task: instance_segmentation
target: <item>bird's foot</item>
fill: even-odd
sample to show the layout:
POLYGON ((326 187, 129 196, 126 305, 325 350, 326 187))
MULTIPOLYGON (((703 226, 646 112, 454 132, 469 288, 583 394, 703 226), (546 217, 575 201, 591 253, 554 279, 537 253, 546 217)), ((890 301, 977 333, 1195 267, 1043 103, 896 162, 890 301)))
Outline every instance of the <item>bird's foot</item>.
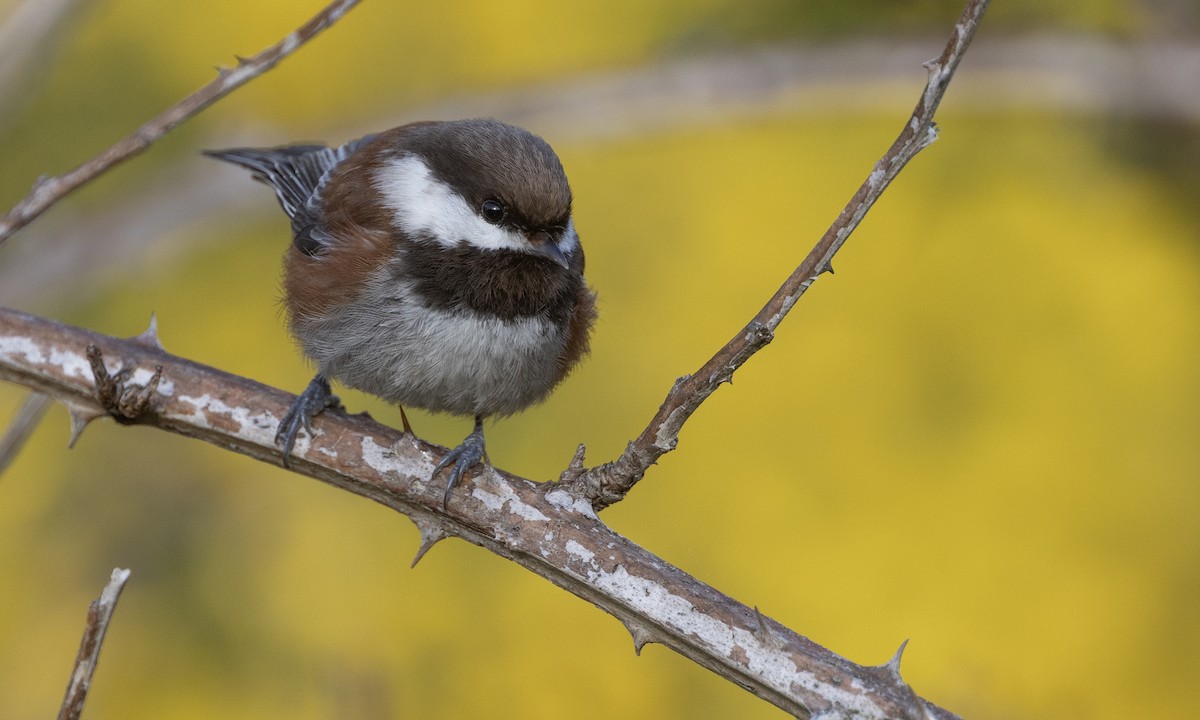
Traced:
POLYGON ((436 478, 439 473, 453 463, 445 490, 442 504, 443 510, 447 507, 454 487, 458 484, 465 472, 480 463, 484 456, 485 450, 482 422, 482 417, 477 416, 475 420, 475 428, 464 440, 461 444, 446 454, 433 471, 431 479, 436 478))
POLYGON ((328 408, 341 408, 340 400, 333 394, 326 378, 322 375, 317 375, 290 407, 280 423, 274 439, 275 444, 282 447, 282 463, 285 468, 290 468, 290 456, 300 429, 306 430, 311 438, 314 434, 311 425, 312 419, 328 408))

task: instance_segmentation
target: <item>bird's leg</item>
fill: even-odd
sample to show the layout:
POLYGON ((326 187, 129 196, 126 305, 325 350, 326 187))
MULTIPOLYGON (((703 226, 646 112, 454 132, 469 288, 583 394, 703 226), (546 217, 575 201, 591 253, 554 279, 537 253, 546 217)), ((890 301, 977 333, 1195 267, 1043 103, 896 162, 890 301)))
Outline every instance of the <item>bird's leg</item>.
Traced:
POLYGON ((485 452, 485 446, 483 432, 483 415, 476 415, 474 429, 464 440, 461 444, 446 454, 434 469, 431 480, 452 463, 453 465, 443 498, 443 510, 447 506, 453 490, 465 472, 480 462, 485 452))
POLYGON ((311 425, 311 420, 327 408, 340 408, 340 401, 332 392, 328 381, 322 373, 318 373, 290 407, 279 425, 274 441, 276 445, 282 446, 282 462, 284 467, 290 468, 290 457, 296 438, 302 426, 312 438, 314 434, 311 425))

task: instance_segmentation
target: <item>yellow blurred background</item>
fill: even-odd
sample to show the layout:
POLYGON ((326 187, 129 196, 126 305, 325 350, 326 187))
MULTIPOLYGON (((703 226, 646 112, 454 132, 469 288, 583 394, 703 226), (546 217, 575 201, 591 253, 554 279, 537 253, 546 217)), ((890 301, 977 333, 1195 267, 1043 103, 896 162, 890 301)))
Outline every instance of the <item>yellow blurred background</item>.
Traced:
MULTIPOLYGON (((920 694, 969 718, 1194 717, 1200 708, 1200 108, 1200 3, 1182 0, 995 3, 941 108, 942 137, 905 171, 767 348, 706 404, 630 499, 602 514, 610 526, 690 573, 854 661, 881 664, 909 637, 904 673, 920 694)), ((278 261, 290 238, 270 191, 198 154, 203 147, 347 139, 415 119, 491 114, 541 133, 561 154, 602 312, 591 357, 545 405, 488 427, 489 456, 497 466, 534 479, 555 479, 581 441, 595 463, 613 457, 649 418, 676 376, 693 370, 740 328, 812 246, 906 121, 925 79, 919 63, 938 54, 963 3, 883 0, 451 0, 441 3, 367 1, 308 47, 59 207, 0 248, 0 303, 115 335, 135 335, 155 312, 168 351, 297 392, 312 373, 288 341, 278 310, 278 261)), ((774 718, 779 711, 657 645, 636 656, 620 623, 515 566, 458 540, 444 543, 409 571, 419 536, 404 517, 311 480, 160 431, 95 423, 68 453, 66 412, 56 407, 0 483, 0 719, 48 717, 57 713, 89 603, 117 565, 133 570, 106 642, 85 718, 774 718)), ((212 77, 213 67, 271 44, 321 8, 320 0, 94 1, 77 3, 30 57, 0 54, 20 80, 0 88, 0 208, 13 205, 39 174, 67 171, 212 77)), ((470 429, 468 420, 409 412, 420 436, 453 445, 470 429)), ((347 390, 347 406, 398 426, 396 410, 347 390)), ((0 386, 0 422, 7 424, 24 392, 0 386)))

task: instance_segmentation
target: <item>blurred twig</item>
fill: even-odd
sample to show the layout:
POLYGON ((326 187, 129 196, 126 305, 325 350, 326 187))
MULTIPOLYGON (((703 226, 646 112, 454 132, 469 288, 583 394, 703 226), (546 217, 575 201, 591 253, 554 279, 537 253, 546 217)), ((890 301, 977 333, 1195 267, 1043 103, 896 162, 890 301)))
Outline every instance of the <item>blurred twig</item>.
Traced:
MULTIPOLYGON (((778 114, 820 114, 891 113, 904 102, 899 87, 911 85, 911 69, 927 55, 933 39, 889 41, 871 37, 818 46, 777 45, 668 60, 645 67, 592 75, 578 75, 542 85, 448 98, 370 119, 356 118, 327 131, 330 140, 361 135, 364 129, 435 117, 496 117, 537 131, 557 142, 595 142, 599 139, 675 131, 683 127, 778 114)), ((199 160, 157 170, 137 186, 95 208, 64 207, 25 230, 23 241, 6 243, 0 269, 0 304, 26 306, 48 295, 61 303, 63 286, 74 288, 71 300, 83 302, 98 285, 126 277, 153 245, 155 262, 164 263, 191 252, 202 243, 227 242, 222 232, 191 233, 187 244, 164 240, 202 222, 210 231, 215 217, 238 222, 242 213, 276 212, 199 160), (52 237, 56 251, 48 254, 39 248, 52 237)), ((969 71, 987 83, 957 84, 954 106, 958 112, 1003 113, 1018 108, 1090 116, 1108 114, 1138 122, 1153 120, 1189 123, 1200 119, 1200 45, 1176 40, 1116 40, 1092 37, 1042 35, 996 38, 972 45, 969 71)), ((280 133, 274 127, 243 127, 223 132, 221 144, 250 145, 280 133)))
POLYGON ((0 220, 0 244, 68 194, 123 161, 145 150, 155 141, 181 123, 252 79, 266 72, 309 40, 339 19, 361 0, 335 0, 302 26, 278 42, 250 58, 239 58, 236 68, 222 68, 215 79, 146 123, 131 134, 92 159, 63 175, 38 179, 30 193, 0 220))
MULTIPOLYGON (((577 74, 545 84, 441 99, 430 105, 404 110, 400 119, 493 116, 536 129, 557 141, 620 137, 673 130, 682 126, 717 123, 774 114, 818 116, 894 113, 908 95, 914 65, 927 58, 934 37, 900 38, 861 37, 820 44, 783 43, 662 59, 646 66, 596 74, 577 74)), ((1200 46, 1194 40, 1156 37, 1112 38, 1085 35, 1040 33, 1020 36, 994 37, 971 48, 970 72, 989 81, 957 86, 954 107, 959 111, 994 113, 1034 109, 1088 116, 1113 115, 1134 120, 1200 122, 1200 46)), ((388 117, 347 129, 347 135, 367 127, 396 124, 396 113, 388 111, 388 117)))
POLYGON ((152 175, 146 185, 82 214, 69 206, 27 228, 26 234, 3 247, 4 261, 0 263, 0 305, 35 307, 39 299, 50 298, 61 309, 63 302, 86 303, 104 286, 127 279, 135 267, 142 272, 147 257, 152 257, 158 268, 178 261, 180 256, 189 256, 201 243, 229 242, 219 228, 226 222, 238 222, 238 204, 247 194, 233 183, 218 182, 211 168, 188 162, 181 167, 175 164, 152 175), (188 243, 163 241, 188 232, 204 222, 205 232, 192 232, 188 243), (53 252, 46 252, 42 240, 53 241, 53 252), (73 290, 68 297, 61 290, 66 286, 73 290))
POLYGON ((110 582, 102 592, 100 597, 89 605, 87 622, 70 681, 57 720, 77 720, 81 715, 107 628, 122 590, 130 575, 130 570, 117 568, 112 571, 110 582))
POLYGON ((733 373, 773 338, 773 333, 789 311, 821 274, 832 271, 831 260, 890 183, 914 156, 938 137, 933 118, 957 66, 970 43, 990 0, 969 0, 941 56, 924 64, 929 73, 925 89, 904 129, 818 243, 755 317, 695 373, 678 379, 650 423, 617 460, 584 470, 580 453, 562 477, 572 494, 587 500, 598 510, 621 501, 659 458, 676 447, 679 431, 687 420, 722 383, 731 381, 733 373))
POLYGON ((30 393, 15 415, 13 421, 8 430, 0 440, 0 477, 8 467, 15 458, 52 403, 52 398, 36 393, 30 393))
MULTIPOLYGON (((302 437, 292 455, 291 469, 380 503, 414 519, 422 536, 418 559, 443 538, 457 536, 510 560, 617 617, 632 634, 636 650, 651 642, 662 644, 796 716, 856 717, 862 720, 912 718, 944 719, 956 716, 919 698, 899 676, 898 659, 879 667, 861 666, 841 657, 679 570, 603 525, 587 502, 573 498, 556 484, 543 485, 487 467, 474 476, 447 511, 442 508, 443 484, 430 481, 435 462, 446 451, 363 417, 329 409, 314 421, 315 437, 302 437)), ((124 421, 169 430, 278 465, 281 455, 273 440, 278 423, 294 396, 166 353, 147 335, 125 341, 0 308, 0 380, 16 382, 64 401, 80 425, 104 414, 87 355, 107 364, 106 375, 121 378, 120 394, 137 393, 153 383, 154 368, 161 367, 160 380, 143 413, 124 421)))
POLYGON ((0 124, 10 119, 13 110, 19 105, 17 98, 22 95, 31 74, 31 68, 37 65, 41 56, 54 44, 50 41, 77 9, 80 0, 22 0, 13 8, 0 24, 0 110, 0 124))

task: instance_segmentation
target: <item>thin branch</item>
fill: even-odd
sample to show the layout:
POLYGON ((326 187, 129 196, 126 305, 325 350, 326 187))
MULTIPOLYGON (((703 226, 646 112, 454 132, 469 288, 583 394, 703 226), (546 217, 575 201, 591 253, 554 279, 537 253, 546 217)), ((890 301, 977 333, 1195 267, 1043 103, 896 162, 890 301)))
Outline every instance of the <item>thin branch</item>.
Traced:
POLYGON ((904 129, 818 243, 755 317, 695 373, 678 379, 650 423, 617 460, 588 469, 568 468, 562 478, 572 495, 587 499, 597 511, 622 500, 659 458, 676 447, 679 432, 685 422, 722 383, 731 381, 733 373, 769 342, 784 317, 821 274, 832 271, 831 260, 890 183, 914 156, 938 137, 933 119, 935 112, 990 0, 969 0, 940 58, 927 62, 928 81, 904 129))
POLYGON ((17 99, 25 93, 30 76, 36 74, 37 66, 41 60, 55 45, 55 36, 77 11, 78 0, 24 0, 17 4, 0 25, 0 46, 3 50, 4 57, 0 67, 0 124, 11 120, 11 114, 20 104, 17 99))
POLYGON ((86 626, 76 660, 74 669, 57 720, 76 720, 80 717, 85 703, 104 638, 118 599, 130 575, 130 570, 117 568, 112 571, 110 581, 96 601, 90 602, 86 626))
MULTIPOLYGON (((557 484, 539 484, 489 467, 467 476, 445 511, 442 507, 443 482, 430 479, 435 463, 446 451, 357 415, 328 410, 314 421, 315 438, 301 437, 291 457, 292 470, 373 500, 412 518, 422 536, 418 559, 443 538, 457 536, 515 562, 618 618, 631 631, 637 649, 649 641, 663 644, 791 714, 805 718, 821 713, 856 718, 952 718, 956 716, 918 698, 892 665, 873 667, 856 665, 674 567, 603 525, 587 502, 572 497, 557 484)), ((167 354, 151 331, 125 341, 0 308, 0 379, 15 382, 65 402, 78 429, 107 412, 118 414, 121 422, 159 427, 278 465, 281 456, 272 437, 293 395, 167 354), (98 384, 103 386, 105 402, 98 400, 98 384)))
POLYGON ((337 21, 361 0, 335 0, 295 31, 251 58, 239 58, 236 68, 221 68, 216 78, 195 92, 144 124, 135 131, 100 154, 64 175, 39 179, 29 194, 0 219, 0 244, 71 192, 123 161, 149 148, 152 143, 183 122, 247 82, 269 70, 319 33, 337 21))
POLYGON ((35 393, 30 393, 20 407, 14 417, 13 421, 5 435, 0 438, 0 477, 14 459, 53 402, 51 398, 35 393))

